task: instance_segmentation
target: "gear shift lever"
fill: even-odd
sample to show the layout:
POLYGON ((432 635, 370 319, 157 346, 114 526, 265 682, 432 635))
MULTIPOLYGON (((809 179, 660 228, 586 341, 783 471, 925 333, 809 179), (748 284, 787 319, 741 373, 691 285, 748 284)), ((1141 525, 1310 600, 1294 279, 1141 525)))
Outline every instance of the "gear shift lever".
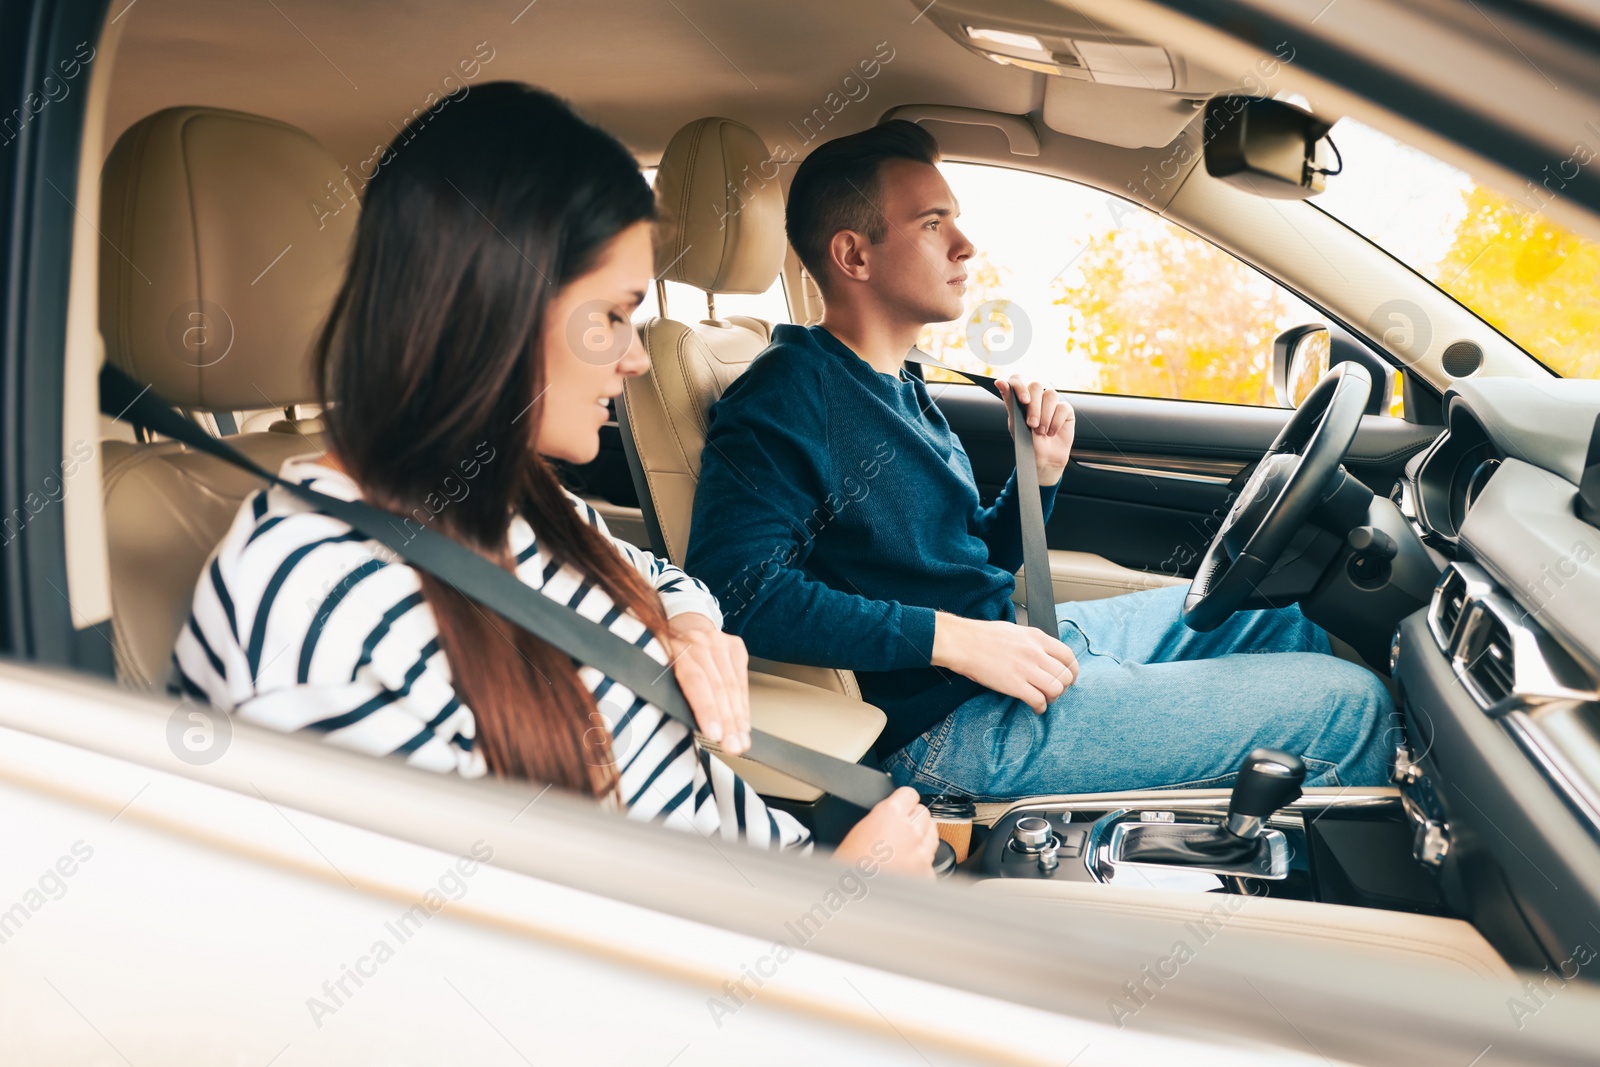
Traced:
POLYGON ((1259 836, 1268 818, 1282 808, 1300 797, 1306 769, 1301 759, 1289 753, 1269 748, 1257 748, 1250 753, 1240 771, 1233 790, 1224 829, 1238 838, 1253 839, 1259 836))
POLYGON ((1301 785, 1307 772, 1302 760, 1290 753, 1268 748, 1253 749, 1239 772, 1230 801, 1227 817, 1223 825, 1144 824, 1138 835, 1129 838, 1118 860, 1163 865, 1215 868, 1220 865, 1247 865, 1258 855, 1266 822, 1273 814, 1302 795, 1301 785))

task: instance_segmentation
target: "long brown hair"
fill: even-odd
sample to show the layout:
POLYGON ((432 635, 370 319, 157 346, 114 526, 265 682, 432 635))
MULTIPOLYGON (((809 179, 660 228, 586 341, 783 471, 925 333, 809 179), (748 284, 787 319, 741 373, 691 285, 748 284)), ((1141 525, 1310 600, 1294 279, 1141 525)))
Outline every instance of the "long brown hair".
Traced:
MULTIPOLYGON (((545 408, 545 355, 539 342, 551 300, 561 288, 593 267, 607 243, 628 226, 655 216, 652 194, 631 154, 610 135, 577 117, 561 99, 523 84, 503 82, 484 85, 414 120, 392 144, 366 191, 350 264, 315 357, 331 449, 371 502, 445 533, 511 571, 507 537, 513 512, 530 522, 545 558, 573 565, 658 635, 667 625, 659 597, 638 572, 578 513, 534 443, 545 408)), ((616 788, 609 736, 572 659, 429 575, 420 574, 423 594, 433 613, 457 691, 476 717, 476 743, 494 774, 535 779, 599 796, 616 788)))

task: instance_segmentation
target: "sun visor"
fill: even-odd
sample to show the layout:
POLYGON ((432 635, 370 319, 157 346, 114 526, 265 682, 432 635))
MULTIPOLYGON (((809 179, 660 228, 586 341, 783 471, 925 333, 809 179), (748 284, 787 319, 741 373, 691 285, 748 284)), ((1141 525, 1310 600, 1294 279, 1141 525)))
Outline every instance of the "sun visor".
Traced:
POLYGON ((1055 132, 1126 148, 1160 147, 1170 144, 1200 112, 1206 97, 1091 82, 1053 76, 1047 77, 1042 116, 1044 124, 1055 132))

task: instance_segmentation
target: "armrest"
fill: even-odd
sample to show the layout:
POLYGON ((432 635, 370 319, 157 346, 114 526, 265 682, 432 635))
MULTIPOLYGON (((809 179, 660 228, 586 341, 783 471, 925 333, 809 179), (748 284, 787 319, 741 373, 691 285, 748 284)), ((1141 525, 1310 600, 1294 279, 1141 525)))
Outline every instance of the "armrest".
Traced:
MULTIPOLYGON (((1179 577, 1127 568, 1096 554, 1076 551, 1051 549, 1049 553, 1055 603, 1100 599, 1129 592, 1182 583, 1188 580, 1179 577)), ((1024 570, 1019 568, 1013 602, 1025 604, 1024 570)))
MULTIPOLYGON (((883 712, 868 703, 789 679, 752 672, 749 676, 752 726, 784 739, 854 763, 867 753, 887 722, 883 712)), ((761 795, 804 803, 812 802, 822 795, 821 790, 748 760, 722 754, 719 746, 699 736, 701 745, 714 753, 761 795)))

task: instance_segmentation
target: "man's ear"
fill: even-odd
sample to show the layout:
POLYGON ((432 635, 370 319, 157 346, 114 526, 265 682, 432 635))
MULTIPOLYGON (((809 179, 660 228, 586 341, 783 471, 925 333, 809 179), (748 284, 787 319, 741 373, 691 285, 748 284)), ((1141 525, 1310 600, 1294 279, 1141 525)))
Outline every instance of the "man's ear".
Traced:
POLYGON ((835 233, 829 244, 829 257, 834 268, 848 280, 862 282, 870 281, 870 254, 868 250, 871 244, 866 235, 856 231, 845 229, 835 233))

